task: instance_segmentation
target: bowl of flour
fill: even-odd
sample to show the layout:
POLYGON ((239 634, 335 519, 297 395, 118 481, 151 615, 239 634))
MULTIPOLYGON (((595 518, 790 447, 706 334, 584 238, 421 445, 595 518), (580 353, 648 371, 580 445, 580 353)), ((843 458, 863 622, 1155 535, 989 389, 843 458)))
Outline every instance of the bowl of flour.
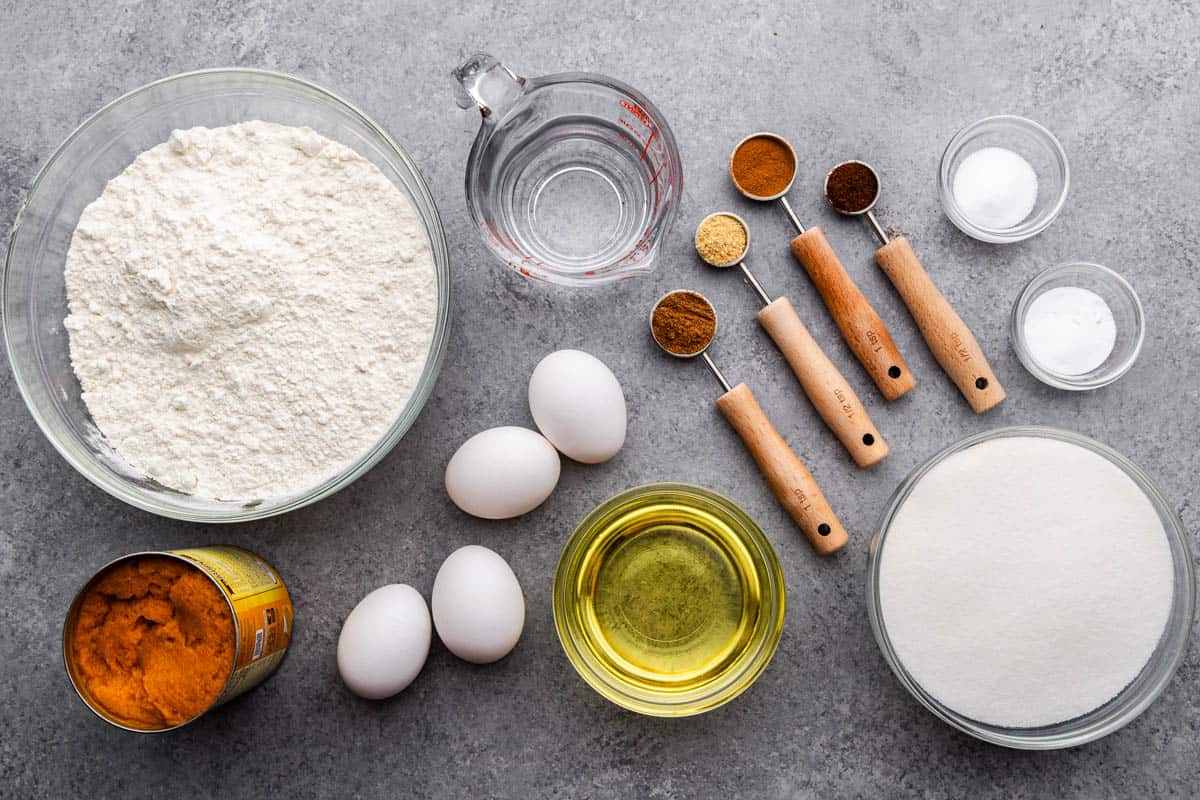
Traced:
POLYGON ((1023 749, 1056 749, 1091 742, 1131 722, 1162 693, 1185 655, 1195 604, 1195 578, 1186 531, 1179 517, 1141 469, 1110 448, 1073 432, 1041 427, 1013 427, 969 437, 939 453, 914 471, 898 489, 870 546, 868 569, 868 610, 873 631, 887 663, 906 688, 934 714, 960 730, 994 744, 1023 749))
POLYGON ((147 85, 109 104, 82 124, 46 162, 30 191, 11 234, 3 282, 4 336, 19 389, 40 427, 68 462, 112 496, 166 517, 209 522, 246 520, 278 514, 316 501, 348 485, 382 459, 411 427, 430 393, 441 363, 448 328, 449 284, 447 245, 436 206, 412 159, 381 127, 343 99, 301 79, 259 70, 221 69, 181 74, 147 85))

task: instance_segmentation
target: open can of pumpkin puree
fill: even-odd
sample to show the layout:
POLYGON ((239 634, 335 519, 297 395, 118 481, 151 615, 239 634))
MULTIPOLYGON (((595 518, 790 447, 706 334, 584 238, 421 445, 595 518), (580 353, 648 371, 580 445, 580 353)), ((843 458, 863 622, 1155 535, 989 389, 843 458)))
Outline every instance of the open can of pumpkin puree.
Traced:
POLYGON ((293 607, 281 577, 267 562, 250 552, 232 545, 134 553, 112 561, 83 586, 70 607, 62 635, 66 669, 76 691, 93 712, 115 726, 135 732, 154 733, 176 729, 264 681, 282 662, 292 635, 293 607))

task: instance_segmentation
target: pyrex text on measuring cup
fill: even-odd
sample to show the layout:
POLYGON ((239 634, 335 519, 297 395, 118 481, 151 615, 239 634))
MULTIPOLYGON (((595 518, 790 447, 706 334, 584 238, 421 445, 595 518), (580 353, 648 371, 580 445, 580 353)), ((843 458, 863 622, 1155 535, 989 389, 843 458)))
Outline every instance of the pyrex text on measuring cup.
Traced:
POLYGON ((460 107, 478 106, 483 119, 469 156, 465 182, 468 209, 492 252, 510 267, 529 277, 572 286, 589 286, 650 271, 663 237, 674 220, 682 192, 682 166, 674 136, 659 111, 636 90, 612 78, 586 73, 564 73, 535 78, 520 77, 488 54, 475 54, 453 72, 460 85, 457 98, 460 107))

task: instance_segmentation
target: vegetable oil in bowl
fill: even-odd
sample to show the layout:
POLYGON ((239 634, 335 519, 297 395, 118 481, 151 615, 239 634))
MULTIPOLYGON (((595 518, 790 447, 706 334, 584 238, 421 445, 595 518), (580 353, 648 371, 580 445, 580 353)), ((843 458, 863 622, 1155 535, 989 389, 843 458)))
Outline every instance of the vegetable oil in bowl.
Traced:
POLYGON ((677 504, 664 504, 636 514, 638 519, 620 518, 599 534, 587 579, 595 593, 584 597, 584 623, 607 665, 633 680, 685 686, 719 672, 739 651, 758 615, 760 589, 744 546, 689 520, 691 509, 677 504))
POLYGON ((708 710, 732 699, 749 686, 770 660, 781 633, 784 603, 782 577, 772 548, 754 522, 727 499, 701 488, 674 484, 660 484, 633 489, 602 504, 581 524, 564 550, 555 585, 555 615, 563 645, 576 669, 600 694, 629 709, 658 716, 684 716, 708 710))

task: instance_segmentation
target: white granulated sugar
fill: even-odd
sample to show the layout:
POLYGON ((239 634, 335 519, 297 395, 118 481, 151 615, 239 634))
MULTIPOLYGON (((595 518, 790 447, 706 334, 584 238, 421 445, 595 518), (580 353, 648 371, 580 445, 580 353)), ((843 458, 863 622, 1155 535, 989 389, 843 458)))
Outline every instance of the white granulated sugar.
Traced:
POLYGON ((977 721, 1004 727, 1041 726, 1079 717, 1114 697, 1137 676, 1156 647, 1168 619, 1173 597, 1173 565, 1165 530, 1149 500, 1119 468, 1084 447, 1045 438, 1013 437, 991 440, 952 455, 923 475, 895 517, 881 553, 879 590, 883 622, 900 661, 919 685, 948 707, 977 721))
POLYGON ((436 277, 426 234, 412 203, 367 159, 311 130, 255 121, 221 128, 175 131, 168 141, 143 153, 82 212, 66 260, 70 352, 86 405, 101 432, 126 462, 164 485, 210 499, 241 500, 293 494, 337 473, 373 444, 393 422, 415 388, 426 359, 436 318, 436 277))
POLYGON ((1069 286, 1061 286, 1047 290, 1035 298, 1026 312, 1023 329, 1026 344, 1034 359, 1046 369, 1065 375, 1083 375, 1102 365, 1111 353, 1116 341, 1116 323, 1111 309, 1101 296, 1085 288, 1069 286))
POLYGON ((953 192, 955 201, 966 217, 980 227, 1001 230, 1014 227, 1026 219, 1035 208, 1038 192, 1038 179, 1034 168, 1019 154, 1002 147, 985 147, 966 155, 953 176, 953 192))

